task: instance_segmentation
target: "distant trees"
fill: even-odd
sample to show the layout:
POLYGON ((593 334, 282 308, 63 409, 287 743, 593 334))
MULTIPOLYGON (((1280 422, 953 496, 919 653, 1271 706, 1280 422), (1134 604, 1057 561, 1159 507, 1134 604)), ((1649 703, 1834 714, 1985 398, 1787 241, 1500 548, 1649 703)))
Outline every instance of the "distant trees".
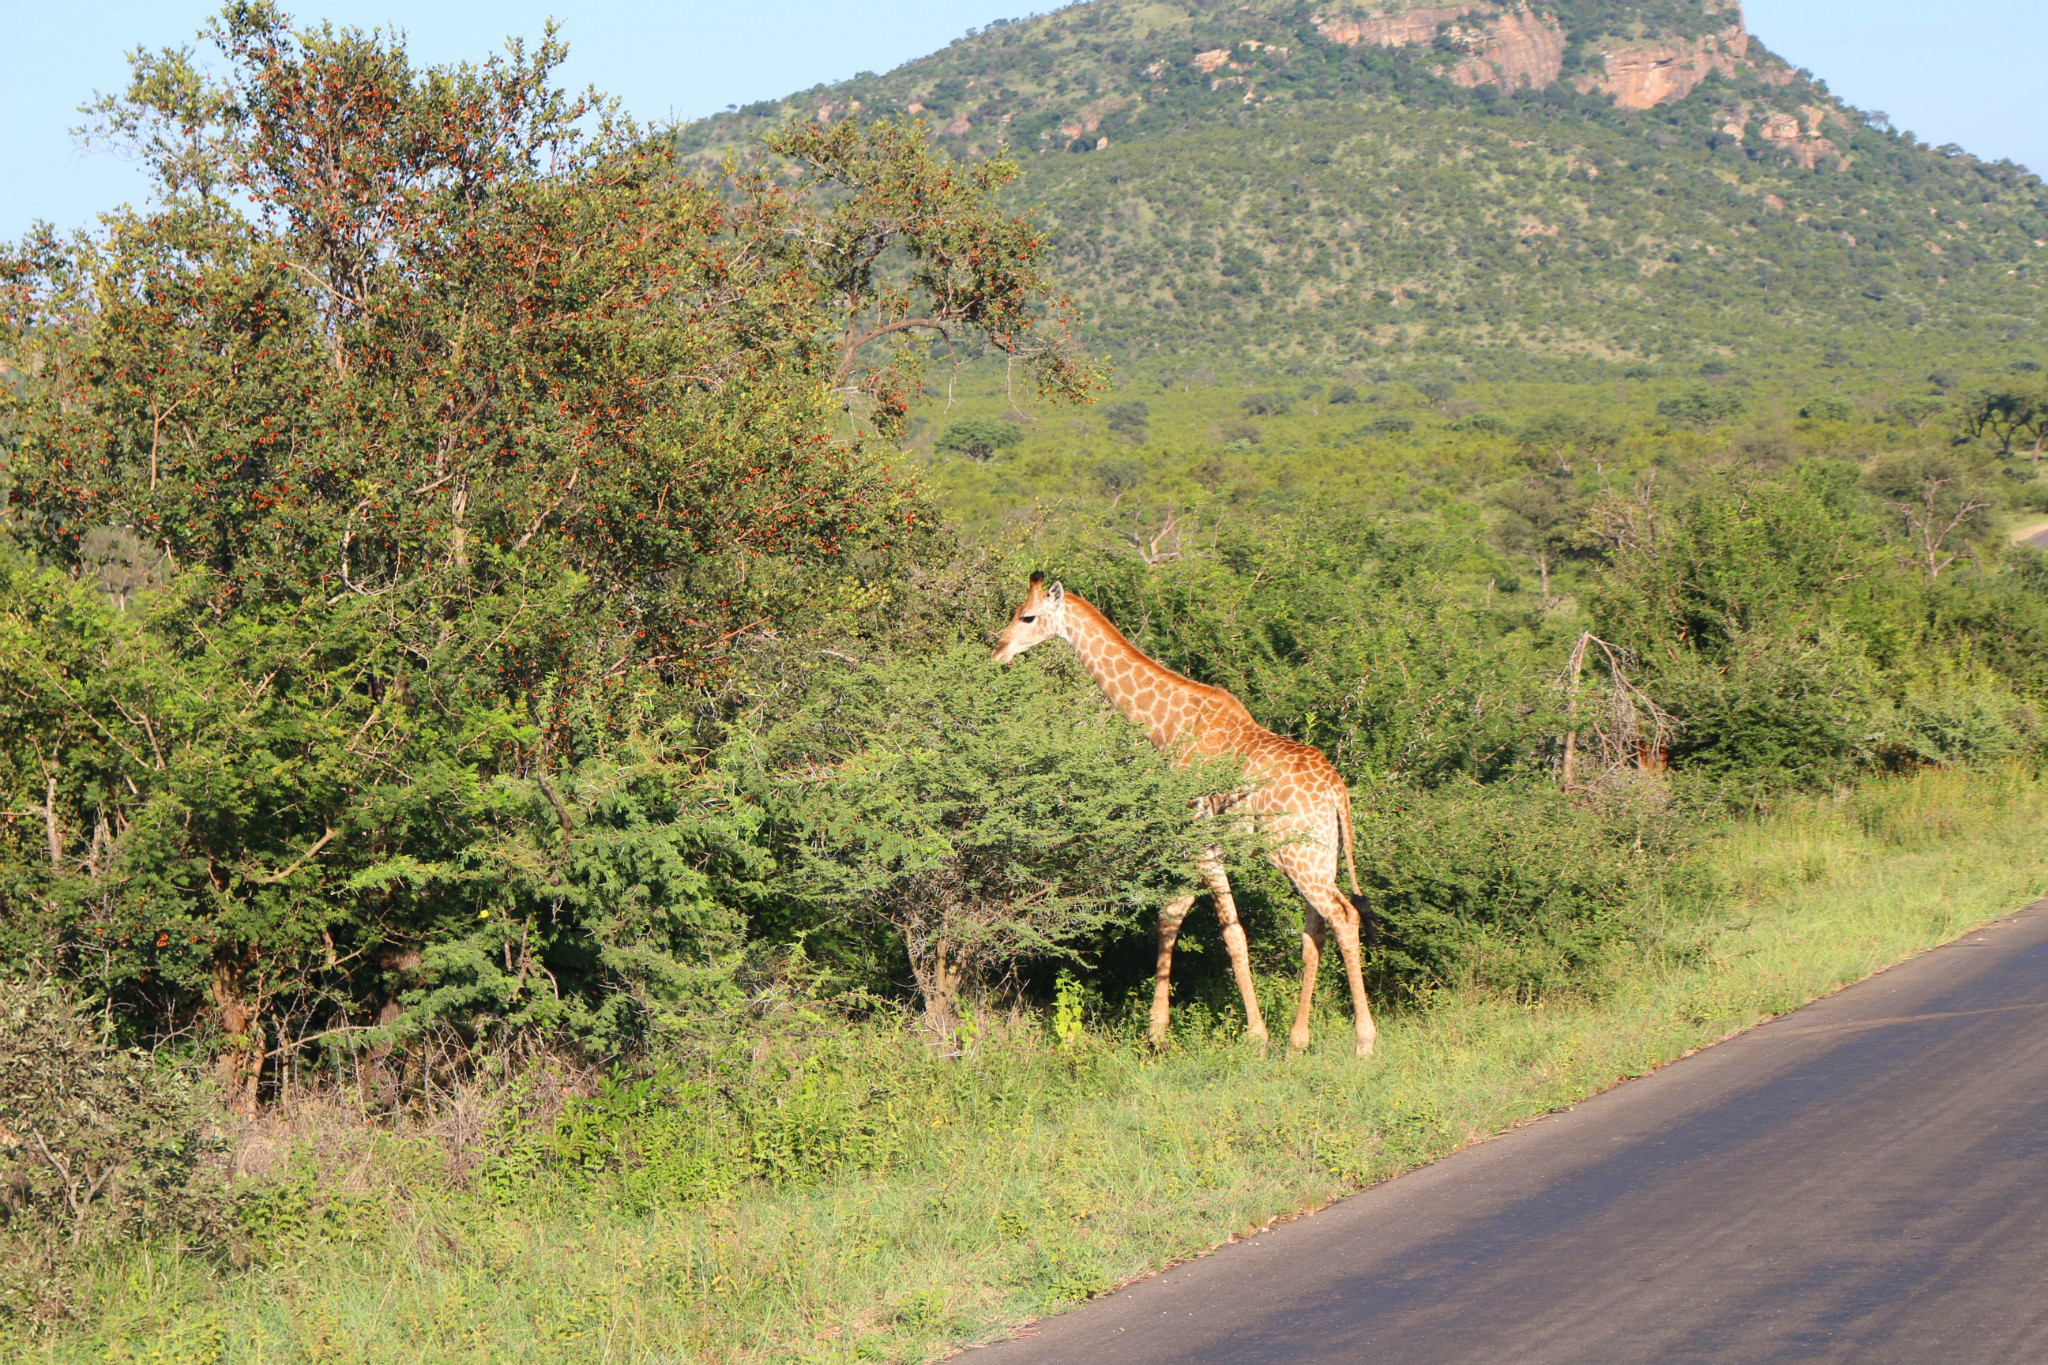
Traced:
POLYGON ((1742 412, 1745 405, 1740 395, 1725 389, 1697 386, 1680 395, 1660 400, 1656 409, 1659 416, 1705 431, 1724 423, 1742 412))
POLYGON ((1148 434, 1149 428, 1150 406, 1141 399, 1117 403, 1106 404, 1100 410, 1110 432, 1127 438, 1135 442, 1142 442, 1148 434))
POLYGON ((1931 583, 1966 551, 1968 537, 1984 530, 1992 504, 1987 493, 1976 484, 1960 461, 1947 453, 1918 452, 1884 456, 1874 463, 1865 477, 1865 485, 1894 514, 1902 545, 1901 563, 1913 566, 1931 583))
POLYGON ((978 463, 985 463, 997 453, 1014 448, 1023 442, 1025 434, 1020 425, 999 419, 970 417, 955 420, 940 434, 935 444, 938 449, 959 453, 978 463))
POLYGON ((1525 460, 1539 468, 1554 466, 1564 476, 1574 475, 1576 464, 1586 459, 1598 460, 1601 454, 1617 445, 1619 435, 1614 429, 1599 418, 1566 411, 1556 411, 1538 418, 1524 427, 1518 438, 1525 460))
POLYGON ((1963 400, 1958 412, 1959 430, 1967 436, 1997 440, 2000 455, 2011 456, 2016 442, 2031 442, 2034 464, 2038 466, 2044 442, 2048 442, 2048 394, 2036 388, 2008 385, 1978 389, 1963 400))

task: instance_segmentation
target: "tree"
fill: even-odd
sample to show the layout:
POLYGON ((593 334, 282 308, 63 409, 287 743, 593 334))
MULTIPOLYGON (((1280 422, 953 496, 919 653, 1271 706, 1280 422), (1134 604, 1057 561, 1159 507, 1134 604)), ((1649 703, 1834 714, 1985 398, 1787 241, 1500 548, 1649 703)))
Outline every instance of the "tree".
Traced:
POLYGON ((1944 454, 1914 453, 1888 456, 1878 461, 1865 477, 1865 484, 1895 515, 1906 546, 1899 563, 1919 568, 1929 584, 1968 549, 1955 544, 1984 529, 1992 504, 1958 461, 1944 454))
POLYGON ((752 158, 686 174, 672 143, 552 84, 565 50, 553 37, 473 67, 418 69, 389 35, 291 25, 269 4, 236 4, 211 25, 223 74, 204 74, 183 50, 137 55, 130 89, 97 106, 103 131, 133 147, 156 176, 160 208, 107 215, 102 232, 65 243, 44 232, 0 254, 0 348, 10 359, 8 502, 23 555, 0 562, 6 701, 0 710, 0 802, 41 813, 0 835, 10 957, 81 974, 144 1022, 212 1028, 229 1092, 247 1108, 263 1075, 314 1039, 393 1039, 395 1017, 498 1018, 619 1040, 678 1007, 735 944, 740 912, 706 891, 708 868, 745 868, 757 850, 747 815, 716 789, 696 726, 729 705, 734 653, 772 628, 783 646, 818 632, 858 633, 919 553, 936 515, 896 468, 887 443, 920 376, 916 336, 964 334, 1010 354, 1054 395, 1082 396, 1092 384, 1044 284, 1042 234, 994 204, 1005 165, 951 166, 912 124, 797 128, 752 158), (100 571, 116 547, 133 580, 125 616, 72 577, 100 571))
POLYGON ((1551 574, 1554 560, 1574 546, 1576 528, 1584 513, 1584 504, 1571 495, 1569 487, 1549 478, 1530 477, 1495 494, 1495 501, 1507 514, 1497 527, 1497 537, 1503 549, 1529 553, 1537 566, 1544 608, 1548 609, 1557 603, 1551 592, 1551 574))
POLYGON ((1923 429, 1947 410, 1947 402, 1943 399, 1927 395, 1910 395, 1893 401, 1888 410, 1894 418, 1918 430, 1923 429))
POLYGON ((1959 410, 1959 430, 1969 437, 1990 437, 1998 441, 2000 456, 2011 456, 2015 440, 2032 437, 2034 464, 2038 468, 2043 440, 2048 437, 2048 395, 2029 389, 2008 387, 1979 390, 1966 397, 1959 410))
POLYGON ((1849 401, 1833 394, 1823 394, 1809 399, 1799 408, 1799 415, 1802 419, 1833 422, 1847 422, 1853 420, 1857 411, 1849 401))
POLYGON ((1021 444, 1025 434, 1022 428, 1013 423, 998 419, 980 418, 962 418, 948 425, 935 442, 938 449, 959 452, 977 463, 985 463, 1000 451, 1012 449, 1021 444))
POLYGON ((1142 442, 1148 433, 1150 409, 1148 404, 1141 400, 1106 405, 1102 410, 1106 425, 1111 432, 1124 436, 1135 442, 1142 442))
POLYGON ((986 983, 1033 959, 1073 957, 1082 943, 1112 926, 1134 925, 1187 884, 1203 848, 1243 837, 1193 816, 1191 802, 1231 786, 1232 773, 1214 765, 1178 768, 1103 702, 1072 660, 1028 661, 997 671, 980 646, 965 646, 935 658, 868 666, 827 678, 809 707, 765 746, 780 820, 793 847, 784 889, 897 939, 936 1044, 952 1046, 963 1006, 986 983))
POLYGON ((1618 435, 1599 419, 1561 411, 1551 413, 1529 424, 1521 433, 1520 441, 1525 458, 1539 468, 1554 464, 1565 477, 1573 475, 1575 462, 1582 458, 1597 458, 1618 443, 1618 435))
POLYGON ((1660 400, 1656 409, 1659 416, 1703 430, 1710 430, 1740 413, 1745 404, 1738 394, 1725 390, 1700 386, 1674 397, 1660 400))

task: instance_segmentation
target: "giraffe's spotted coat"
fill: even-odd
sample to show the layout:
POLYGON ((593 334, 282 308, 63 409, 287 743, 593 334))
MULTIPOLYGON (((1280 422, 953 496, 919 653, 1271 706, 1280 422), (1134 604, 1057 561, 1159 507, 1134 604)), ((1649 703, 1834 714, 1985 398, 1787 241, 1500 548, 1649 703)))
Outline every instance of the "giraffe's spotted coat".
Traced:
MULTIPOLYGON (((1262 728, 1231 692, 1184 677, 1143 654, 1093 605, 1034 574, 1027 596, 1000 637, 993 658, 1002 664, 1051 637, 1068 640, 1097 684, 1127 718, 1145 727, 1153 745, 1186 761, 1229 754, 1243 761, 1247 790, 1215 802, 1213 813, 1255 817, 1275 841, 1268 857, 1289 876, 1308 904, 1303 936, 1304 975, 1290 1043, 1305 1048, 1311 1001, 1326 928, 1335 928, 1354 1005, 1357 1054, 1369 1054, 1376 1034, 1362 980, 1359 910, 1337 887, 1338 848, 1351 858, 1350 792, 1323 752, 1262 728)), ((1212 852, 1200 865, 1223 924, 1223 937, 1245 1006, 1250 1034, 1263 1041, 1266 1033, 1250 972, 1245 938, 1222 863, 1212 852)), ((1165 1041, 1173 945, 1194 898, 1189 896, 1162 909, 1151 1033, 1155 1042, 1165 1041)))

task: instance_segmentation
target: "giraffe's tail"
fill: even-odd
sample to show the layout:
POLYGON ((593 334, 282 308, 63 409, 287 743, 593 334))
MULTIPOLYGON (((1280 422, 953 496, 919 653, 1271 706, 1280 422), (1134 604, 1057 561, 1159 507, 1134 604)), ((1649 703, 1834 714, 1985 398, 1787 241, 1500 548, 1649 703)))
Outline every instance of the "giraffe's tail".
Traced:
POLYGON ((1352 889, 1350 899, 1360 918, 1367 946, 1378 947, 1381 938, 1379 922, 1361 891, 1356 873, 1353 849, 1353 822, 1349 789, 1346 785, 1338 813, 1342 831, 1345 862, 1352 889))

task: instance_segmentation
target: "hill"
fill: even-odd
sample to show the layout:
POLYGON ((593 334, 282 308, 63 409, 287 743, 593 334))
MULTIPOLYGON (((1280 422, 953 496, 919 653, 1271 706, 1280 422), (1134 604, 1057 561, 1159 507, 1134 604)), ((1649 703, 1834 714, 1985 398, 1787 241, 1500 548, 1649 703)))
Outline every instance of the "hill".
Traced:
POLYGON ((1745 354, 1812 366, 1861 360, 1902 372, 1937 360, 1991 363, 2039 335, 2048 244, 2048 193, 2026 169, 1931 146, 1834 98, 1820 80, 1778 58, 1746 31, 1739 8, 1712 0, 1568 0, 1542 7, 1488 3, 1311 7, 1274 0, 1235 5, 1098 0, 1025 21, 995 24, 898 69, 747 106, 679 130, 687 154, 712 157, 792 118, 916 116, 960 156, 1010 152, 1026 170, 1014 193, 1059 234, 1062 272, 1099 347, 1122 362, 1199 354, 1267 367, 1422 352, 1509 374, 1745 354))

